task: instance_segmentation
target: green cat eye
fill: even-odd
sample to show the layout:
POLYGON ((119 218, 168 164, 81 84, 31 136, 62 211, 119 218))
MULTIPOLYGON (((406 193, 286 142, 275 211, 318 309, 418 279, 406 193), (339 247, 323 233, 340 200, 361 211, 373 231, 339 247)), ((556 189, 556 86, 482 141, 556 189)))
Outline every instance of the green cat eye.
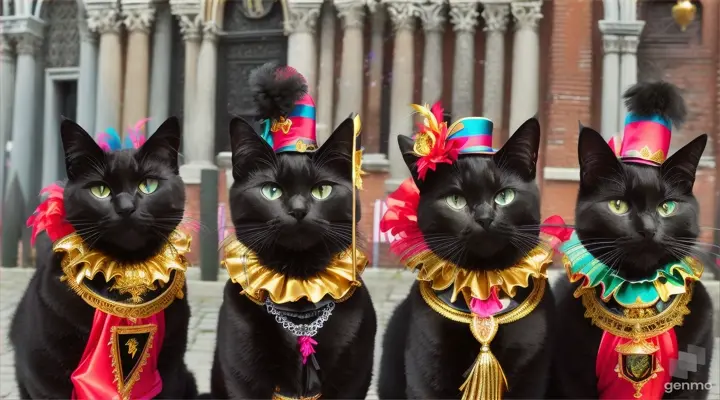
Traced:
POLYGON ((109 188, 103 184, 99 184, 90 188, 90 192, 96 197, 101 199, 105 198, 109 196, 111 192, 109 188))
POLYGON ((149 178, 144 180, 140 183, 138 187, 141 192, 147 195, 151 194, 157 190, 159 184, 158 180, 149 178))
POLYGON ((509 204, 514 200, 515 196, 515 191, 512 189, 505 189, 497 193, 497 194, 494 199, 495 203, 501 206, 504 206, 509 204))
POLYGON ((615 214, 620 215, 622 215, 628 212, 629 208, 629 206, 627 202, 623 200, 617 199, 616 200, 612 200, 608 202, 608 206, 611 211, 615 214))
POLYGON ((282 196, 282 192, 281 188, 277 185, 275 184, 269 183, 264 185, 261 189, 261 191, 264 197, 265 197, 269 200, 275 200, 281 197, 282 196))
POLYGON ((659 206, 657 210, 661 217, 668 217, 675 213, 678 204, 674 201, 665 201, 659 206))
POLYGON ((332 188, 333 189, 331 185, 318 185, 312 189, 311 194, 313 197, 319 200, 323 200, 327 198, 332 192, 332 188))
POLYGON ((448 195, 445 200, 449 207, 455 210, 460 210, 464 208, 467 204, 467 202, 465 198, 461 196, 457 195, 448 195))

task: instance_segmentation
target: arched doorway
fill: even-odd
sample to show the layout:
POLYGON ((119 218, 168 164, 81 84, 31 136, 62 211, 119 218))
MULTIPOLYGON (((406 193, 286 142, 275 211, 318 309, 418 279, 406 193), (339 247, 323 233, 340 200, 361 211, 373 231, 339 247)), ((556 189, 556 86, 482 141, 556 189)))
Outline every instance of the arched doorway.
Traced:
POLYGON ((229 121, 234 115, 253 120, 255 114, 252 95, 248 89, 248 80, 250 71, 267 62, 276 62, 284 65, 287 60, 287 39, 283 32, 283 9, 281 0, 227 0, 224 12, 223 28, 224 34, 220 37, 218 50, 217 99, 216 152, 230 150, 228 132, 229 121))

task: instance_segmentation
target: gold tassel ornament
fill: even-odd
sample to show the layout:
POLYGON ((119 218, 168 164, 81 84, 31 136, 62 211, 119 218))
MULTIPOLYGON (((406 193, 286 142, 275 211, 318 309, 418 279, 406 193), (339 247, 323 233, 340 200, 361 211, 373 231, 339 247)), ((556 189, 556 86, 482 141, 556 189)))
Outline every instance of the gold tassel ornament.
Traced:
POLYGON ((462 393, 462 400, 500 400, 504 392, 507 388, 507 380, 499 362, 492 353, 490 349, 490 343, 495 336, 498 330, 499 324, 494 317, 480 317, 475 315, 470 326, 472 334, 481 344, 481 350, 474 364, 470 373, 465 381, 460 387, 462 393))

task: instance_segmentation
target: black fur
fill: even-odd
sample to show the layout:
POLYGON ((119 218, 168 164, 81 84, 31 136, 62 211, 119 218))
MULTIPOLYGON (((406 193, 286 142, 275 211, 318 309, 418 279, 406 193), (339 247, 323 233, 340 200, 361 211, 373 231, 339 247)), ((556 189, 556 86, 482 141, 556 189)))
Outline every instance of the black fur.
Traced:
POLYGON ((253 71, 250 76, 249 85, 256 104, 258 115, 262 115, 264 118, 277 119, 280 117, 286 117, 293 109, 297 101, 308 92, 308 87, 304 78, 290 67, 280 67, 273 63, 267 63, 253 71))
POLYGON ((661 81, 657 82, 640 82, 629 88, 623 95, 627 109, 631 112, 640 116, 650 116, 655 114, 659 114, 668 119, 676 126, 680 126, 684 121, 687 114, 685 103, 677 87, 667 82, 661 81))
MULTIPOLYGON (((352 205, 351 157, 353 130, 352 120, 348 119, 338 127, 331 137, 314 153, 274 153, 245 120, 235 119, 231 122, 230 131, 233 154, 233 172, 235 180, 230 191, 230 205, 237 238, 251 248, 265 266, 290 277, 305 278, 314 276, 325 268, 334 254, 349 247, 351 243, 352 205), (282 189, 282 196, 272 201, 263 196, 261 188, 270 182, 282 189), (333 186, 330 194, 325 200, 317 200, 311 196, 312 189, 320 184, 333 186)), ((296 386, 300 377, 300 358, 296 338, 282 328, 266 310, 243 296, 239 285, 228 282, 219 316, 217 345, 212 372, 212 397, 217 398, 270 398, 276 385, 286 388, 296 386)), ((371 381, 376 320, 375 312, 367 290, 364 286, 357 289, 350 299, 337 304, 330 319, 317 334, 316 354, 321 370, 323 399, 361 399, 365 397, 371 381)))
MULTIPOLYGON (((540 202, 538 189, 534 181, 541 126, 536 119, 530 119, 519 128, 500 151, 493 156, 463 155, 452 165, 442 164, 428 174, 425 181, 417 181, 421 193, 418 214, 419 226, 431 250, 443 258, 471 270, 505 269, 512 266, 538 244, 540 216, 540 202), (493 199, 502 190, 509 188, 515 190, 515 200, 505 206, 497 206, 493 199), (445 200, 448 195, 461 195, 467 200, 467 206, 459 211, 450 208, 445 200)), ((421 297, 416 283, 408 296, 396 309, 389 323, 384 340, 378 396, 383 399, 417 398, 424 399, 441 399, 460 398, 464 374, 473 364, 481 347, 472 335, 468 325, 451 321, 430 308, 421 297)), ((547 345, 554 302, 548 285, 544 298, 532 314, 516 322, 502 325, 491 346, 507 377, 509 386, 504 398, 539 398, 544 395, 551 353, 547 345)), ((406 162, 416 178, 415 164, 417 157, 412 152, 412 141, 405 137, 399 137, 398 141, 406 162)))
MULTIPOLYGON (((584 127, 579 136, 579 156, 582 174, 576 210, 576 228, 578 236, 589 251, 628 279, 635 280, 649 277, 659 267, 687 255, 695 254, 693 247, 699 232, 698 220, 699 208, 692 191, 697 166, 707 141, 707 135, 700 136, 676 152, 660 167, 620 162, 601 136, 590 128, 584 127), (676 213, 664 219, 658 214, 657 209, 665 200, 674 200, 678 204, 676 213), (618 198, 629 203, 629 211, 622 216, 609 211, 608 203, 618 198)), ((586 317, 580 300, 572 297, 577 285, 563 281, 555 289, 558 302, 552 379, 549 398, 581 399, 598 397, 595 367, 596 357, 603 331, 592 325, 586 317)), ((708 382, 710 357, 713 353, 712 318, 713 308, 708 293, 701 282, 696 282, 689 307, 691 312, 675 330, 680 351, 687 351, 689 345, 700 346, 706 350, 707 363, 698 367, 698 372, 689 372, 689 382, 708 382)), ((676 390, 666 394, 664 398, 707 398, 708 392, 699 390, 685 391, 676 390)), ((673 382, 685 381, 673 378, 673 382)))
MULTIPOLYGON (((69 120, 63 122, 61 128, 69 179, 65 184, 64 196, 67 219, 90 246, 119 260, 134 261, 145 259, 157 253, 183 217, 185 197, 183 182, 177 174, 177 154, 180 142, 180 129, 177 119, 169 118, 139 150, 127 150, 105 153, 81 127, 69 120), (139 183, 148 176, 160 180, 158 190, 150 195, 141 195, 137 190, 139 183), (99 199, 90 194, 89 185, 103 181, 113 192, 106 199, 99 199), (135 212, 119 214, 126 207, 132 207, 135 212)), ((87 304, 59 279, 63 273, 60 266, 61 256, 53 253, 50 241, 43 233, 38 240, 36 270, 12 320, 10 339, 15 350, 16 377, 21 398, 49 399, 70 398, 73 390, 70 376, 80 361, 90 332, 95 309, 87 304)), ((194 377, 187 369, 183 360, 187 342, 187 332, 190 314, 189 304, 186 297, 174 301, 165 311, 165 336, 159 357, 158 368, 164 387, 158 398, 194 398, 197 394, 194 377)), ((100 274, 95 280, 105 280, 100 274)))

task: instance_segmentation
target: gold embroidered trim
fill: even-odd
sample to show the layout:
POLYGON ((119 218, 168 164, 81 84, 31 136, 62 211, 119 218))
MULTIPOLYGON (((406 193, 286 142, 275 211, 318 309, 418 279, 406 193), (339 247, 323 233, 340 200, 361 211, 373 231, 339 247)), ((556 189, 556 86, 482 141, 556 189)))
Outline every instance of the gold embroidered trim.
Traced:
POLYGON ((134 384, 138 381, 149 356, 153 344, 154 336, 157 331, 157 326, 153 324, 146 325, 126 326, 115 326, 111 327, 112 340, 111 345, 112 368, 120 397, 121 400, 129 400, 134 384), (149 333, 147 343, 141 354, 141 359, 131 371, 126 384, 122 375, 122 367, 120 355, 121 347, 119 340, 119 335, 126 334, 137 334, 139 333, 149 333))
POLYGON ((237 240, 233 240, 225 247, 225 259, 221 262, 227 270, 231 280, 242 287, 242 293, 258 304, 263 304, 267 295, 275 304, 280 304, 297 301, 302 298, 307 298, 310 302, 317 303, 327 295, 331 295, 335 302, 342 302, 349 298, 362 283, 360 279, 355 278, 362 273, 368 262, 367 258, 360 250, 356 251, 357 267, 353 268, 351 251, 348 249, 337 254, 326 269, 318 275, 305 280, 285 276, 262 265, 254 252, 237 240))
POLYGON ((174 300, 184 298, 183 287, 185 283, 185 272, 189 264, 184 255, 190 249, 190 236, 176 230, 170 237, 169 241, 157 255, 145 261, 131 264, 123 264, 99 252, 91 250, 78 234, 70 234, 54 244, 53 251, 64 255, 61 264, 64 275, 60 278, 89 305, 106 313, 125 318, 141 318, 148 317, 168 307, 174 300), (105 298, 86 286, 85 279, 92 280, 98 274, 102 274, 110 285, 110 289, 122 294, 127 293, 131 295, 131 299, 126 303, 105 298), (160 295, 150 301, 143 301, 142 296, 159 289, 165 289, 160 295), (174 279, 170 280, 173 271, 175 271, 174 279), (169 282, 169 287, 164 286, 169 282))
POLYGON ((654 315, 645 313, 650 316, 631 317, 616 315, 605 308, 597 297, 593 288, 584 288, 580 294, 585 311, 584 317, 591 319, 592 323, 601 329, 617 336, 629 339, 647 339, 662 334, 670 329, 683 323, 684 316, 689 314, 690 310, 687 306, 692 297, 693 285, 688 285, 685 293, 677 295, 676 299, 662 312, 654 315))

